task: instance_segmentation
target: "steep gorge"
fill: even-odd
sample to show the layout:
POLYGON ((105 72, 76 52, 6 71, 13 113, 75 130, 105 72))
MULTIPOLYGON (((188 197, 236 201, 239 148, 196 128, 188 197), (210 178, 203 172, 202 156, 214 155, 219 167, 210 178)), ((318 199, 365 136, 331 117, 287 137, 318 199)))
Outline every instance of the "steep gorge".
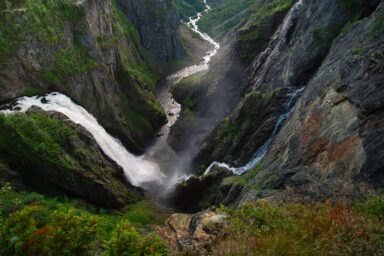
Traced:
MULTIPOLYGON (((0 0, 0 58, 0 102, 5 104, 0 111, 0 186, 6 188, 9 181, 18 191, 34 191, 61 198, 79 198, 100 207, 121 209, 117 215, 123 215, 143 199, 157 207, 156 213, 180 211, 194 214, 172 214, 164 226, 150 227, 166 239, 175 254, 217 255, 216 243, 226 240, 230 219, 236 215, 229 210, 214 208, 221 205, 241 210, 240 220, 253 217, 250 226, 258 222, 257 235, 249 234, 251 244, 261 244, 262 234, 267 235, 271 216, 279 215, 287 202, 301 203, 318 211, 317 204, 351 206, 360 200, 379 192, 383 185, 384 108, 384 44, 384 1, 308 0, 214 0, 210 1, 164 0, 137 1, 133 0, 35 1, 30 0, 10 2, 0 0), (279 208, 268 208, 266 213, 253 215, 249 203, 263 212, 267 201, 279 208)), ((1 241, 2 219, 0 215, 0 245, 1 241)), ((109 218, 102 209, 99 215, 109 218)), ((381 246, 369 249, 378 252, 381 246)))

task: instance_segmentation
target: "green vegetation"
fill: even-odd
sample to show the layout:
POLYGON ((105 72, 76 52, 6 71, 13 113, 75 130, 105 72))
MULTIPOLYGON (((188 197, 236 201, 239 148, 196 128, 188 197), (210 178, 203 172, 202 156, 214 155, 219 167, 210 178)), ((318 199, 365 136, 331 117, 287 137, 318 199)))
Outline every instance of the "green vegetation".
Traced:
POLYGON ((121 212, 112 213, 101 209, 97 210, 92 206, 72 200, 61 200, 45 197, 39 194, 14 191, 9 184, 0 189, 0 238, 0 255, 13 255, 17 256, 28 255, 101 255, 110 256, 119 255, 168 255, 168 250, 163 240, 151 231, 149 224, 155 224, 164 221, 167 215, 156 211, 143 202, 132 206, 121 212), (145 222, 137 221, 135 215, 150 216, 145 222), (146 229, 145 234, 137 231, 146 229))
POLYGON ((76 161, 66 153, 65 145, 68 138, 76 135, 70 127, 59 120, 39 113, 29 114, 30 115, 18 114, 8 116, 0 115, 0 152, 4 152, 3 157, 9 162, 25 161, 27 160, 33 163, 44 163, 51 164, 55 166, 59 166, 65 170, 71 170, 77 165, 76 161))
POLYGON ((249 12, 248 22, 241 28, 240 27, 237 43, 237 53, 241 61, 245 63, 249 62, 254 58, 257 53, 257 48, 261 42, 257 42, 264 36, 265 37, 267 36, 263 34, 262 30, 265 23, 270 17, 284 13, 288 11, 292 7, 296 0, 274 0, 267 3, 256 2, 250 9, 249 12))
POLYGON ((273 255, 277 256, 296 255, 380 255, 384 250, 384 215, 383 198, 375 198, 364 203, 358 204, 353 208, 340 205, 333 206, 329 204, 304 205, 300 204, 286 204, 279 206, 262 200, 255 204, 248 204, 237 210, 222 209, 229 215, 228 220, 229 224, 223 232, 229 235, 224 237, 213 250, 213 255, 273 255))
POLYGON ((121 84, 121 88, 128 98, 129 111, 127 111, 124 118, 131 132, 137 136, 142 138, 141 134, 147 134, 152 132, 153 123, 160 119, 159 117, 163 116, 164 112, 160 104, 154 94, 155 90, 155 86, 158 79, 157 75, 153 72, 151 68, 148 64, 150 62, 140 45, 140 37, 138 32, 131 21, 126 17, 122 11, 118 9, 114 2, 113 9, 114 29, 116 33, 116 38, 108 41, 106 38, 98 38, 99 43, 101 42, 103 47, 107 47, 111 42, 121 50, 120 58, 121 62, 118 70, 117 81, 121 84), (127 41, 131 42, 129 45, 121 44, 127 41), (118 40, 118 38, 124 38, 124 40, 118 40))
POLYGON ((96 66, 96 61, 90 58, 87 54, 85 50, 79 46, 75 48, 63 48, 59 50, 56 54, 54 58, 54 69, 58 72, 63 75, 68 75, 76 73, 82 73, 96 66))
POLYGON ((32 85, 29 86, 25 88, 24 87, 23 95, 28 96, 40 95, 44 93, 45 91, 42 89, 36 86, 32 85))
POLYGON ((179 14, 184 21, 188 21, 188 18, 194 15, 198 12, 204 10, 205 6, 203 0, 173 0, 175 6, 179 13, 179 14))
POLYGON ((208 71, 203 71, 188 77, 184 79, 177 84, 171 87, 171 91, 175 99, 183 105, 183 111, 190 114, 196 110, 196 104, 195 100, 199 98, 197 97, 206 91, 204 83, 205 81, 205 77, 208 71))
POLYGON ((4 63, 8 57, 12 55, 22 41, 24 41, 28 34, 32 34, 38 40, 46 44, 51 44, 55 45, 60 43, 64 38, 62 31, 66 22, 75 22, 83 18, 84 15, 83 10, 74 5, 72 0, 52 0, 48 1, 40 0, 27 0, 23 1, 5 1, 2 5, 0 20, 0 55, 2 63, 4 63))
POLYGON ((201 20, 198 25, 200 26, 202 30, 206 32, 214 38, 220 40, 224 38, 227 33, 240 24, 248 14, 247 15, 247 10, 256 0, 240 0, 236 1, 228 0, 224 0, 218 2, 214 4, 215 8, 211 11, 203 16, 201 20))

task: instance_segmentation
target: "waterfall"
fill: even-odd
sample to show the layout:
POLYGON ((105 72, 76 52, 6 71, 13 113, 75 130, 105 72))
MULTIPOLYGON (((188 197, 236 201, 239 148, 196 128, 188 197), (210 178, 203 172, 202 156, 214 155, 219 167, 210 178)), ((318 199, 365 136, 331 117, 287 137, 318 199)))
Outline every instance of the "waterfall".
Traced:
POLYGON ((126 178, 135 186, 142 186, 147 183, 160 182, 165 178, 156 163, 143 160, 142 157, 138 157, 128 152, 121 142, 109 134, 98 122, 94 117, 83 108, 75 103, 68 97, 62 94, 54 92, 44 97, 39 96, 29 97, 23 97, 16 100, 12 105, 11 109, 0 111, 5 114, 11 114, 17 112, 25 112, 33 106, 37 106, 46 111, 55 111, 63 114, 73 122, 80 125, 93 135, 94 138, 102 150, 110 159, 114 160, 117 164, 123 168, 126 178))
POLYGON ((204 174, 208 174, 214 166, 225 168, 231 171, 236 175, 240 175, 247 171, 252 169, 263 160, 266 155, 271 144, 272 144, 275 137, 284 124, 287 119, 291 116, 295 108, 295 104, 302 91, 304 90, 304 87, 298 89, 291 93, 291 97, 284 112, 279 116, 277 120, 272 133, 268 140, 264 144, 264 145, 259 148, 249 162, 243 166, 239 167, 232 167, 225 163, 221 163, 216 161, 211 164, 206 170, 204 174))

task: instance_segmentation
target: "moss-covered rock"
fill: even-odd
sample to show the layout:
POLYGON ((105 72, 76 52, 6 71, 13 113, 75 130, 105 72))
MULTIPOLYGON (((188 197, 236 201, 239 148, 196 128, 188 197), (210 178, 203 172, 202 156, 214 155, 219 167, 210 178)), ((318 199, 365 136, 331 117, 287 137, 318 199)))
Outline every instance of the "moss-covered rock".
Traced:
POLYGON ((230 176, 231 172, 225 168, 221 168, 213 167, 211 171, 207 174, 199 176, 193 176, 179 184, 176 189, 173 200, 175 207, 183 211, 188 212, 196 212, 207 208, 215 204, 220 190, 220 185, 224 178, 230 176))
POLYGON ((122 169, 104 155, 94 139, 85 129, 68 121, 66 117, 60 114, 52 112, 44 112, 35 108, 26 113, 28 114, 0 115, 0 154, 2 161, 8 165, 11 169, 18 172, 23 178, 25 184, 39 191, 50 194, 76 196, 104 207, 121 207, 126 204, 138 201, 142 196, 140 189, 135 188, 127 182, 122 169))
MULTIPOLYGON (((103 127, 123 142, 132 152, 141 153, 148 142, 165 121, 165 116, 161 107, 155 96, 155 85, 158 79, 157 69, 153 68, 152 60, 157 58, 145 51, 138 29, 139 24, 135 24, 131 16, 127 17, 112 0, 63 1, 59 0, 45 1, 26 0, 24 1, 9 1, 1 5, 0 28, 0 101, 5 102, 21 96, 53 91, 58 91, 65 94, 81 105, 96 117, 103 127)), ((165 22, 156 17, 163 28, 165 22)))

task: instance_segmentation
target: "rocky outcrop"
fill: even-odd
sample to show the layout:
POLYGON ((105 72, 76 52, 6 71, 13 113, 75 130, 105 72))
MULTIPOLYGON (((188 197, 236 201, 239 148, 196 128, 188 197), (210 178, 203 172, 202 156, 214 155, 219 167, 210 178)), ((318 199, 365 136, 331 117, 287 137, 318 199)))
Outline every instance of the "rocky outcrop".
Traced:
POLYGON ((243 192, 242 201, 253 200, 261 196, 266 191, 285 190, 284 194, 306 197, 316 200, 323 200, 330 198, 334 200, 345 199, 352 199, 363 183, 374 188, 381 187, 384 181, 383 159, 384 137, 383 93, 384 65, 384 39, 382 31, 383 25, 384 4, 383 1, 372 15, 346 28, 344 32, 335 40, 326 58, 314 76, 309 82, 303 95, 299 102, 293 115, 277 136, 265 160, 265 167, 248 186, 243 192))
POLYGON ((134 187, 128 183, 122 168, 108 158, 101 150, 92 135, 82 127, 73 123, 64 115, 54 112, 46 112, 34 107, 25 114, 15 114, 15 116, 0 116, 0 129, 3 136, 0 136, 0 157, 10 169, 0 168, 0 181, 6 174, 7 182, 20 181, 20 175, 25 185, 45 194, 54 195, 76 197, 86 200, 102 207, 111 208, 121 208, 127 204, 136 202, 143 198, 141 189, 134 187), (4 135, 8 137, 6 141, 4 135))
POLYGON ((246 163, 271 134, 271 126, 287 102, 286 96, 293 89, 304 85, 306 89, 297 105, 294 113, 275 138, 262 165, 241 176, 233 177, 239 181, 235 186, 231 183, 227 186, 222 182, 220 191, 217 195, 216 201, 223 200, 231 205, 274 195, 295 195, 312 200, 338 199, 343 198, 353 199, 355 192, 365 183, 374 187, 382 186, 383 182, 382 150, 384 146, 381 134, 383 130, 383 107, 381 82, 383 73, 383 40, 382 36, 383 18, 383 3, 379 1, 353 1, 349 3, 342 1, 303 1, 298 1, 291 9, 265 49, 254 59, 247 71, 248 77, 246 83, 248 90, 247 95, 261 95, 270 94, 278 88, 284 88, 284 93, 277 99, 267 101, 262 97, 244 98, 234 112, 215 129, 200 154, 197 162, 205 168, 214 160, 223 161, 233 165, 246 163))
POLYGON ((166 227, 156 227, 156 231, 167 241, 170 247, 175 254, 179 253, 183 255, 209 255, 214 245, 223 235, 222 231, 226 224, 225 220, 227 216, 226 214, 217 210, 211 209, 193 215, 183 214, 173 214, 166 222, 166 227))
POLYGON ((174 206, 179 210, 186 212, 197 212, 206 209, 212 205, 219 205, 220 202, 216 202, 216 198, 220 191, 220 185, 223 179, 231 175, 231 172, 224 168, 220 168, 214 167, 209 173, 199 176, 193 176, 185 180, 178 185, 174 194, 173 201, 174 206))
POLYGON ((124 0, 118 0, 117 2, 126 15, 131 18, 139 32, 143 47, 163 61, 168 61, 182 57, 184 53, 179 34, 180 18, 171 0, 152 0, 148 1, 124 0))
POLYGON ((6 35, 15 34, 15 44, 2 60, 0 67, 0 102, 6 102, 16 97, 28 94, 35 94, 54 90, 66 94, 93 114, 106 129, 121 140, 128 148, 135 152, 140 153, 149 140, 165 121, 165 116, 160 105, 154 95, 154 88, 155 82, 143 56, 140 42, 137 38, 135 28, 130 25, 129 21, 113 4, 111 0, 87 0, 83 1, 75 1, 76 6, 67 1, 58 6, 41 4, 40 8, 26 9, 33 11, 36 18, 32 20, 29 13, 22 13, 9 12, 11 23, 1 27, 10 29, 6 35), (9 24, 18 24, 20 29, 14 28, 9 24), (50 22, 49 26, 43 21, 50 22))

